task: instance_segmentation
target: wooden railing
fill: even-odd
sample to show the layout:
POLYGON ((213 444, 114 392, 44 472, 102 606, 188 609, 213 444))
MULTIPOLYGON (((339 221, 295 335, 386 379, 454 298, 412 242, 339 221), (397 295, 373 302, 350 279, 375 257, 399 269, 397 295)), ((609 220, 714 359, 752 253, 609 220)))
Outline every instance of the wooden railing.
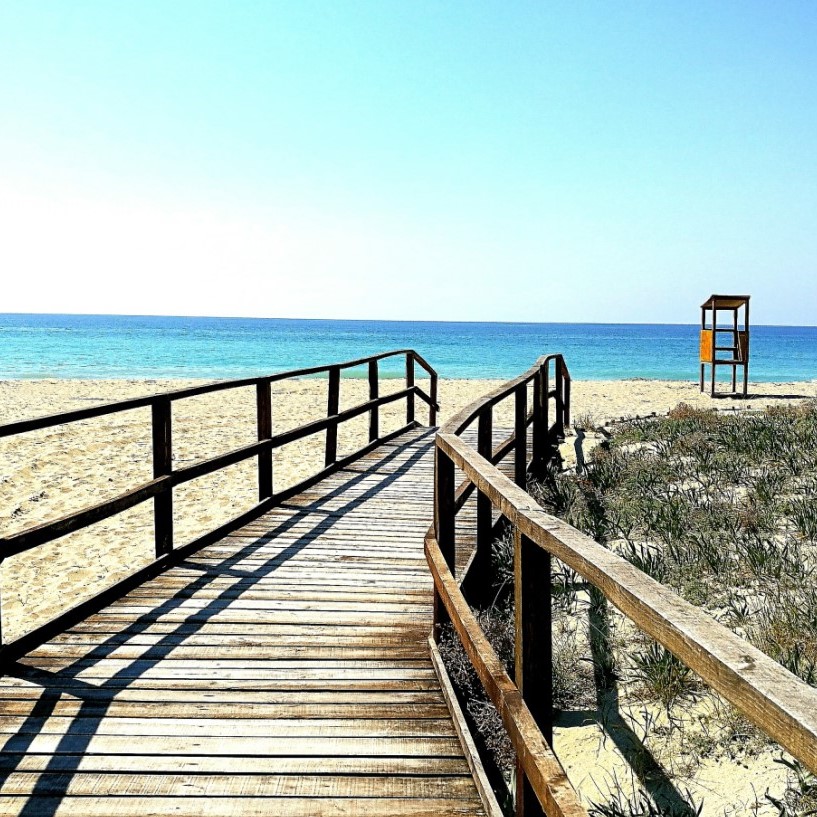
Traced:
MULTIPOLYGON (((116 515, 153 498, 155 561, 147 570, 161 568, 161 562, 174 553, 173 489, 182 484, 251 458, 257 457, 259 503, 254 508, 205 537, 176 550, 186 552, 232 526, 242 523, 303 490, 323 477, 366 453, 377 445, 418 425, 415 418, 415 396, 429 405, 429 426, 436 426, 438 377, 434 369, 414 350, 393 351, 345 362, 306 368, 246 379, 216 382, 145 397, 126 400, 0 425, 0 438, 150 406, 152 415, 152 455, 153 479, 129 489, 121 494, 55 520, 28 528, 0 539, 0 563, 8 557, 22 553, 116 515), (177 401, 214 392, 254 386, 256 391, 258 441, 176 470, 172 466, 172 404, 177 401), (273 435, 271 385, 280 380, 328 373, 327 417, 273 435), (273 450, 287 444, 325 431, 324 469, 295 485, 275 494, 273 480, 273 450), (369 400, 350 408, 340 411, 340 383, 342 370, 368 365, 369 400), (338 426, 367 412, 369 416, 369 444, 338 460, 338 426), (383 396, 379 395, 379 362, 384 359, 405 356, 405 389, 383 396), (380 433, 380 407, 399 400, 406 400, 406 425, 386 435, 380 433), (430 394, 426 394, 415 382, 415 365, 419 365, 430 377, 430 394)), ((5 658, 46 637, 65 621, 62 616, 8 645, 2 645, 2 627, 0 631, 0 642, 5 658)), ((122 590, 122 584, 117 584, 91 601, 104 601, 104 597, 122 590)), ((143 581, 144 570, 133 575, 143 581)))
POLYGON ((517 757, 516 815, 586 815, 552 748, 552 668, 550 559, 555 556, 600 590, 608 600, 641 629, 664 646, 809 769, 817 773, 817 692, 776 662, 622 558, 564 522, 546 513, 524 489, 525 467, 541 467, 542 451, 569 418, 569 376, 559 355, 540 359, 532 369, 474 403, 441 428, 436 437, 435 486, 435 523, 426 536, 426 555, 435 582, 435 636, 441 624, 450 620, 484 688, 500 714, 517 757), (514 531, 515 663, 513 681, 481 629, 461 590, 462 577, 455 577, 456 519, 463 495, 478 490, 477 551, 469 570, 488 568, 492 512, 501 514, 514 531), (516 400, 516 437, 490 452, 491 408, 508 397, 516 400), (552 360, 563 371, 561 393, 548 391, 545 367, 552 360), (514 481, 503 474, 495 465, 511 450, 515 455, 514 481), (532 462, 521 462, 527 447, 519 437, 533 423, 532 462), (479 423, 476 449, 460 437, 463 431, 475 421, 479 423), (534 411, 527 415, 524 386, 534 381, 534 411), (555 398, 556 424, 547 426, 548 402, 555 398), (465 476, 457 489, 456 470, 465 476))

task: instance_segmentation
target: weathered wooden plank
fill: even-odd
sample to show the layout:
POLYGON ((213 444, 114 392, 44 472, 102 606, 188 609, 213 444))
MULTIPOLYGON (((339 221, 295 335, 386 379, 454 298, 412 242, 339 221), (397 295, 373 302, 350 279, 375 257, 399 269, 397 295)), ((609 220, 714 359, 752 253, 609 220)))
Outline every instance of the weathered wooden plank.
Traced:
MULTIPOLYGON (((366 719, 447 719, 450 713, 444 702, 424 703, 420 701, 368 703, 347 702, 333 703, 277 703, 225 702, 219 696, 218 700, 187 702, 156 700, 154 695, 149 701, 129 701, 120 699, 91 701, 74 699, 61 699, 53 703, 48 702, 49 717, 124 718, 188 719, 192 718, 243 719, 341 719, 345 718, 366 719)), ((42 708, 38 704, 42 696, 32 700, 4 700, 2 706, 2 717, 38 715, 42 708)))
POLYGON ((422 641, 427 634, 427 628, 407 629, 397 634, 387 629, 348 627, 337 633, 331 632, 329 628, 317 627, 310 629, 293 625, 290 632, 283 628, 278 628, 270 634, 248 635, 236 633, 222 635, 210 633, 205 634, 191 633, 185 635, 144 633, 130 634, 89 633, 66 633, 37 649, 30 652, 29 655, 44 655, 55 654, 64 649, 84 647, 86 652, 93 649, 97 655, 100 647, 109 658, 113 656, 107 651, 118 646, 152 646, 159 645, 165 648, 222 647, 228 648, 243 647, 263 648, 281 644, 312 645, 324 644, 359 645, 402 646, 422 641))
POLYGON ((348 679, 391 678, 429 678, 434 676, 426 662, 415 660, 373 660, 361 659, 316 661, 311 659, 295 660, 269 660, 175 659, 159 656, 140 659, 98 659, 22 658, 21 663, 27 666, 49 669, 52 673, 63 664, 70 666, 72 675, 79 677, 105 676, 112 673, 121 678, 130 676, 146 678, 150 674, 160 677, 188 677, 257 678, 262 681, 277 678, 344 678, 348 679))
MULTIPOLYGON (((214 640, 238 638, 251 639, 255 637, 266 638, 282 635, 318 635, 326 633, 326 628, 320 624, 298 623, 280 624, 263 622, 254 624, 233 624, 217 622, 206 622, 201 624, 185 623, 150 623, 133 632, 116 627, 108 622, 90 619, 53 638, 50 643, 60 643, 56 639, 75 640, 89 639, 94 642, 101 640, 107 643, 122 643, 141 637, 159 639, 165 636, 185 639, 199 637, 203 640, 211 636, 214 640)), ((394 625, 372 625, 359 622, 343 628, 337 636, 351 638, 360 635, 373 637, 395 635, 394 625)), ((411 639, 416 633, 428 633, 423 623, 412 625, 405 622, 399 631, 411 639)))
POLYGON ((432 583, 422 553, 422 538, 432 515, 431 437, 413 433, 408 443, 394 442, 240 530, 203 549, 21 658, 11 675, 0 678, 0 769, 5 779, 0 813, 54 814, 233 814, 476 815, 484 813, 425 643, 431 622, 432 583))
POLYGON ((170 814, 184 817, 269 817, 273 802, 276 817, 362 817, 369 815, 380 817, 458 817, 462 815, 482 815, 482 810, 466 800, 386 798, 296 798, 260 799, 224 797, 191 798, 105 797, 50 797, 0 796, 0 814, 9 815, 40 813, 55 817, 114 817, 137 814, 141 817, 166 817, 170 814))
POLYGON ((180 738, 217 737, 244 739, 252 737, 273 737, 290 738, 311 737, 323 739, 373 738, 388 737, 429 738, 451 737, 455 734, 450 719, 351 719, 223 718, 217 717, 183 718, 151 717, 136 718, 123 716, 117 718, 51 715, 47 718, 4 715, 0 717, 0 734, 33 735, 108 735, 120 737, 127 736, 176 736, 180 738))
MULTIPOLYGON (((6 773, 14 771, 25 772, 141 772, 145 774, 189 773, 216 774, 247 774, 247 759, 243 757, 159 754, 154 755, 74 754, 30 754, 22 756, 0 754, 0 772, 6 773)), ((252 758, 252 770, 256 774, 293 775, 340 774, 451 776, 468 774, 469 768, 463 759, 454 757, 370 757, 285 757, 257 756, 252 758)))
POLYGON ((68 754, 88 753, 97 754, 122 754, 157 755, 164 754, 221 756, 225 755, 264 756, 358 757, 362 756, 433 757, 439 756, 462 757, 462 750, 457 737, 328 737, 316 740, 314 736, 302 737, 268 737, 252 736, 237 738, 202 736, 189 737, 160 735, 144 735, 135 741, 132 736, 38 734, 5 740, 0 754, 18 754, 23 747, 27 753, 68 754))
MULTIPOLYGON (((439 687, 437 680, 433 678, 310 677, 306 678, 284 670, 278 678, 259 677, 253 678, 224 677, 215 684, 213 673, 202 677, 200 673, 185 672, 164 677, 129 676, 118 674, 112 677, 104 674, 96 677, 85 674, 82 678, 60 679, 58 689, 80 696, 93 694, 93 690, 99 688, 92 685, 95 681, 105 684, 105 695, 127 690, 148 690, 156 692, 170 690, 184 690, 209 691, 215 689, 229 691, 357 691, 361 692, 382 691, 412 692, 417 691, 436 691, 439 687)), ((21 686, 10 686, 2 684, 0 690, 25 688, 21 686)))
POLYGON ((3 795, 28 795, 36 792, 38 796, 103 796, 183 797, 324 798, 399 798, 456 800, 470 797, 474 789, 470 776, 448 776, 442 777, 381 775, 273 775, 254 772, 253 774, 169 773, 148 775, 121 771, 102 775, 85 773, 50 773, 11 772, 3 782, 3 795))
MULTIPOLYGON (((203 624, 210 622, 253 624, 271 623, 280 624, 322 624, 339 626, 360 624, 363 616, 355 611, 296 611, 282 610, 269 612, 250 610, 237 611, 227 608, 214 611, 198 612, 171 611, 165 612, 157 611, 153 608, 131 608, 127 611, 103 611, 96 615, 97 620, 109 622, 118 622, 124 627, 138 619, 140 626, 153 622, 169 622, 203 624)), ((384 615, 370 613, 364 617, 366 621, 378 625, 396 624, 395 617, 399 617, 408 624, 425 622, 430 619, 429 615, 403 612, 384 615)))
POLYGON ((428 609, 428 598, 401 598, 394 596, 381 600, 372 600, 365 596, 342 598, 336 594, 320 595, 316 598, 304 598, 293 593, 280 596, 272 592, 259 594, 255 597, 240 592, 230 594, 216 593, 204 595, 168 596, 129 596, 105 609, 113 610, 165 606, 178 610, 203 610, 220 604, 234 610, 273 610, 278 609, 301 610, 323 609, 332 610, 350 610, 388 612, 421 612, 428 609))

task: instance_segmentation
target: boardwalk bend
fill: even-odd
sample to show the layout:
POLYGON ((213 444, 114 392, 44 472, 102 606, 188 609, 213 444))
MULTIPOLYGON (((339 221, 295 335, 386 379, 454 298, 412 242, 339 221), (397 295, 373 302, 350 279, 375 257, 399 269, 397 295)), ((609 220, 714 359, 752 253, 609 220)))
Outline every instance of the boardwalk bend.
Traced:
POLYGON ((435 645, 440 626, 450 622, 499 712, 517 755, 516 815, 586 815, 552 748, 549 573, 551 553, 573 567, 640 627, 665 645, 810 768, 817 768, 817 697, 809 687, 715 622, 583 535, 544 513, 523 490, 529 472, 546 467, 570 419, 570 378, 561 355, 543 357, 528 371, 476 402, 437 431, 437 374, 414 350, 402 350, 351 362, 199 387, 0 426, 0 438, 146 406, 153 412, 153 479, 113 499, 0 540, 1 558, 17 555, 150 500, 154 510, 155 561, 105 592, 3 646, 0 682, 0 814, 40 815, 493 815, 501 814, 485 773, 435 645), (182 468, 172 468, 172 404, 197 394, 236 388, 256 389, 258 442, 182 468), (190 544, 173 542, 173 487, 249 458, 257 459, 258 503, 253 510, 190 544), (478 594, 490 583, 488 555, 496 524, 510 525, 515 534, 516 656, 513 681, 477 624, 463 594, 478 594), (290 431, 273 433, 271 383, 290 377, 328 374, 327 416, 290 431), (283 445, 317 433, 325 438, 325 468, 283 493, 273 490, 273 450, 283 445), (340 411, 340 376, 356 366, 368 370, 369 400, 340 411), (338 457, 338 426, 367 414, 370 442, 354 455, 338 457), (388 358, 405 359, 405 388, 380 396, 379 363, 388 358), (405 426, 382 434, 380 408, 397 400, 405 403, 405 426), (505 400, 512 405, 512 428, 494 424, 494 408, 505 400), (417 399, 429 406, 428 428, 414 419, 417 399), (417 366, 430 385, 427 392, 414 382, 417 366))

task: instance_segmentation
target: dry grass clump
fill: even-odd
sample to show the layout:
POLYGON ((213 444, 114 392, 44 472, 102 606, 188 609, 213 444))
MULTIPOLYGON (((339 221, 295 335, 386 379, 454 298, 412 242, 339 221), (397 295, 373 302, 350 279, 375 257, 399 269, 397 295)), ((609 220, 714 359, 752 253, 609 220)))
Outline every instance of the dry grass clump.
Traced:
MULTIPOLYGON (((808 683, 817 686, 817 595, 814 579, 817 538, 817 402, 728 416, 679 404, 668 416, 628 421, 617 426, 608 440, 594 450, 581 473, 551 471, 532 490, 541 504, 723 622, 808 683)), ((672 713, 703 697, 715 700, 689 669, 664 648, 639 633, 620 616, 608 613, 604 645, 612 653, 606 659, 594 649, 593 661, 606 661, 624 700, 652 702, 666 711, 676 750, 688 760, 669 771, 694 774, 695 761, 709 753, 756 750, 765 740, 742 718, 719 720, 710 713, 693 718, 672 713), (739 721, 741 738, 730 745, 739 721)), ((817 814, 817 783, 796 764, 784 759, 790 770, 790 785, 782 799, 766 794, 760 801, 774 804, 781 815, 817 814)), ((646 794, 634 798, 616 795, 592 813, 600 815, 671 815, 646 794)), ((596 667, 596 680, 606 672, 596 667)))
POLYGON ((627 422, 613 435, 610 445, 591 460, 587 475, 600 518, 591 529, 603 529, 606 541, 638 567, 718 617, 808 683, 817 681, 817 591, 813 590, 817 520, 817 403, 778 407, 757 414, 729 416, 680 406, 665 418, 627 422))
MULTIPOLYGON (((817 401, 752 413, 725 415, 680 405, 666 416, 623 422, 592 452, 580 473, 553 468, 528 489, 543 506, 708 612, 810 684, 817 686, 817 549, 817 401)), ((558 561, 553 559, 554 639, 554 699, 557 710, 596 711, 604 734, 627 733, 625 752, 636 786, 610 787, 602 802, 593 803, 590 813, 599 817, 692 817, 701 813, 704 798, 688 791, 702 762, 722 758, 739 762, 771 749, 773 744, 741 715, 715 695, 677 658, 639 631, 606 603, 603 595, 558 561)), ((509 781, 514 756, 500 721, 452 631, 446 633, 441 647, 469 714, 498 768, 509 781)), ((495 542, 493 560, 495 584, 490 604, 476 610, 480 623, 512 676, 513 672, 513 547, 508 535, 495 542)), ((781 796, 760 790, 747 813, 778 813, 784 817, 817 813, 817 780, 784 755, 790 783, 781 796)))
POLYGON ((606 804, 594 803, 588 811, 590 817, 697 817, 703 809, 703 803, 698 803, 693 806, 683 805, 679 807, 656 804, 646 793, 638 793, 630 798, 619 791, 606 804))

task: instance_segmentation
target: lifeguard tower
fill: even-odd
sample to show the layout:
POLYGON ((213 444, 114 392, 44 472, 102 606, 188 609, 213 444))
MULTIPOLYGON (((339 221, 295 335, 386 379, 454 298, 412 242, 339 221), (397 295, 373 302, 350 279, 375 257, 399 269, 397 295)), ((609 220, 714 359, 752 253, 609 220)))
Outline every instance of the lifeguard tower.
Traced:
POLYGON ((704 392, 705 374, 705 365, 710 364, 710 395, 714 397, 716 393, 716 371, 718 366, 731 366, 731 393, 722 393, 726 396, 738 396, 737 385, 737 370, 742 367, 742 398, 747 397, 749 353, 749 296, 717 295, 712 294, 701 306, 700 359, 700 390, 704 392), (726 319, 719 324, 719 313, 727 313, 726 319), (709 313, 711 313, 711 325, 708 325, 709 313))

